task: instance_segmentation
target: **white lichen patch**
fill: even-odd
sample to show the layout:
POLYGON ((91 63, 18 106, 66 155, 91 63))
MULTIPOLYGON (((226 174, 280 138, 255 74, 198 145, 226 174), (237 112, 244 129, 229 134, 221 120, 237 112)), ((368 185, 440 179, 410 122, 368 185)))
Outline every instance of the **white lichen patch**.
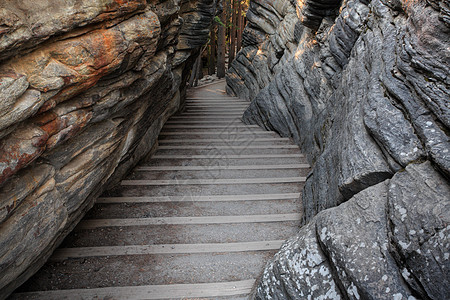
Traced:
POLYGON ((410 273, 405 267, 402 271, 402 276, 406 279, 408 279, 411 274, 410 273))
POLYGON ((398 241, 398 243, 404 250, 408 249, 408 248, 411 244, 411 243, 410 241, 407 245, 406 243, 402 241, 398 241))
POLYGON ((360 299, 360 296, 358 292, 357 288, 353 283, 353 281, 348 288, 347 291, 347 292, 349 295, 353 295, 356 299, 360 299))
POLYGON ((402 300, 403 299, 403 295, 400 293, 395 294, 393 296, 393 300, 402 300))

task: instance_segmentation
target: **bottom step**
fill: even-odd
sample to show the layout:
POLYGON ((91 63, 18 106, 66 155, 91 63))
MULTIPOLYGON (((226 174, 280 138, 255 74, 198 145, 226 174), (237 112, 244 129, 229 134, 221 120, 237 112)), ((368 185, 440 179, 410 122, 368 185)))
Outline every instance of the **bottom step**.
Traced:
POLYGON ((80 289, 58 290, 12 294, 11 299, 45 299, 49 300, 53 299, 57 300, 64 299, 167 299, 193 297, 214 297, 227 296, 248 295, 250 292, 256 280, 249 280, 213 283, 185 284, 159 285, 140 286, 112 287, 89 289, 80 289))

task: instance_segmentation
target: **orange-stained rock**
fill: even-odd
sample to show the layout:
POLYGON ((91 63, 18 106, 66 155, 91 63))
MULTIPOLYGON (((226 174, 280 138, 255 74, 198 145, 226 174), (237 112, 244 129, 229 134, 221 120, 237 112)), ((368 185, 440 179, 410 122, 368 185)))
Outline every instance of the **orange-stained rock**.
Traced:
POLYGON ((27 166, 31 162, 41 155, 45 149, 45 145, 49 137, 49 135, 44 131, 33 125, 27 125, 29 126, 24 126, 17 130, 14 135, 11 135, 7 138, 0 141, 0 185, 19 170, 27 166))
POLYGON ((43 93, 51 92, 56 94, 48 98, 40 108, 41 112, 49 110, 57 104, 66 100, 95 85, 100 78, 118 69, 131 52, 138 51, 145 51, 149 55, 154 55, 160 32, 159 22, 156 15, 150 11, 131 18, 111 28, 95 30, 84 35, 57 42, 37 50, 23 57, 18 58, 5 65, 0 69, 12 71, 18 76, 26 76, 30 86, 43 93))
POLYGON ((65 1, 47 0, 0 1, 0 299, 4 298, 40 268, 55 248, 92 205, 95 199, 107 188, 115 184, 140 160, 149 154, 165 121, 180 108, 180 95, 184 95, 189 72, 199 48, 208 38, 209 26, 215 14, 216 0, 192 0, 189 5, 180 6, 180 1, 134 0, 69 0, 65 1), (177 48, 183 48, 183 55, 177 55, 177 48), (188 13, 191 21, 182 24, 188 13), (179 43, 180 32, 183 32, 183 43, 179 43))
POLYGON ((113 24, 119 22, 120 18, 134 12, 142 11, 146 6, 146 0, 101 0, 103 1, 86 0, 68 1, 64 4, 57 0, 40 0, 36 1, 0 1, 0 60, 16 55, 18 51, 22 51, 35 48, 41 43, 54 36, 91 24, 96 24, 100 22, 110 22, 113 24))

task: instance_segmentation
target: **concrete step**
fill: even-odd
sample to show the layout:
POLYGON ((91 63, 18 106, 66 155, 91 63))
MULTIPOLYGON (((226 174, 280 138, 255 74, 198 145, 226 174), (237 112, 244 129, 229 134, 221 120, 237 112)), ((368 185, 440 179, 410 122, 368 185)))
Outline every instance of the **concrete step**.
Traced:
POLYGON ((213 102, 201 101, 203 102, 198 101, 196 102, 187 102, 185 107, 186 109, 193 108, 198 108, 213 109, 220 108, 218 109, 229 108, 242 108, 246 109, 250 104, 249 102, 239 102, 235 101, 231 102, 219 102, 215 101, 213 102))
POLYGON ((182 138, 172 139, 168 138, 159 140, 159 145, 180 145, 178 146, 187 145, 199 145, 212 147, 217 146, 225 146, 236 145, 240 146, 251 145, 281 145, 292 144, 289 138, 274 137, 260 138, 253 138, 250 142, 244 137, 238 137, 238 138, 230 140, 218 138, 208 138, 186 139, 180 139, 182 138))
POLYGON ((75 295, 81 299, 167 299, 193 297, 200 299, 199 297, 218 297, 229 300, 242 300, 247 298, 246 296, 240 297, 233 297, 234 295, 249 294, 255 282, 254 279, 229 282, 207 283, 187 284, 156 285, 138 286, 129 286, 111 287, 91 289, 75 289, 35 292, 17 294, 11 299, 46 299, 50 300, 71 299, 75 295), (223 294, 227 298, 222 298, 223 294))
MULTIPOLYGON (((230 171, 237 170, 242 172, 243 171, 261 170, 261 171, 284 170, 288 170, 293 169, 296 171, 302 171, 311 167, 307 164, 282 164, 266 165, 242 165, 232 166, 228 165, 224 166, 212 166, 208 167, 208 170, 230 171)), ((139 166, 134 169, 134 172, 144 172, 149 171, 153 172, 153 174, 157 171, 205 171, 205 166, 139 166)), ((254 172, 250 172, 248 177, 254 177, 254 172)), ((231 172, 231 174, 235 174, 240 175, 240 173, 231 172)))
POLYGON ((256 130, 257 129, 263 131, 260 127, 256 125, 235 124, 229 123, 231 124, 205 124, 197 125, 199 124, 194 125, 188 124, 181 124, 171 125, 170 122, 168 126, 167 123, 163 128, 168 131, 179 131, 181 128, 181 131, 188 131, 192 129, 215 129, 213 130, 220 129, 226 129, 243 128, 247 129, 252 128, 256 130), (178 130, 173 130, 175 129, 180 129, 178 130), (172 130, 167 130, 170 129, 172 130))
POLYGON ((199 148, 195 146, 187 147, 179 147, 175 148, 171 146, 173 145, 160 147, 157 152, 158 155, 184 155, 182 156, 191 155, 191 156, 198 155, 207 155, 216 157, 219 156, 244 155, 271 155, 294 154, 299 154, 301 153, 299 149, 296 145, 275 145, 272 146, 268 145, 249 145, 233 145, 211 146, 203 146, 203 148, 199 148))
POLYGON ((221 112, 217 111, 218 112, 210 112, 206 111, 202 112, 183 112, 183 117, 200 117, 205 116, 210 118, 216 116, 221 117, 236 118, 240 118, 242 115, 244 111, 245 110, 238 110, 240 111, 233 112, 229 112, 225 111, 221 112))
POLYGON ((287 239, 298 231, 300 225, 300 221, 284 221, 280 222, 252 223, 212 224, 191 224, 193 225, 180 224, 139 226, 119 227, 104 227, 89 229, 78 229, 69 235, 61 246, 62 248, 77 247, 108 246, 133 245, 154 244, 183 244, 206 243, 249 242, 267 240, 287 239))
POLYGON ((172 144, 168 145, 161 145, 157 148, 160 150, 183 150, 187 152, 191 150, 208 150, 212 149, 225 150, 229 150, 240 149, 238 150, 253 149, 258 150, 265 149, 274 149, 281 150, 292 149, 299 150, 298 146, 296 145, 282 144, 284 145, 254 145, 250 143, 246 145, 176 145, 172 144))
POLYGON ((124 227, 147 226, 170 224, 175 225, 195 225, 218 224, 229 224, 252 223, 266 223, 275 222, 298 221, 301 219, 300 214, 293 213, 289 214, 280 214, 258 215, 219 216, 184 217, 164 217, 142 218, 127 218, 105 219, 86 219, 80 222, 77 226, 77 230, 82 230, 109 227, 124 227))
POLYGON ((126 180, 122 180, 120 184, 123 186, 156 186, 179 185, 233 185, 256 184, 266 184, 289 183, 299 183, 307 181, 305 177, 270 177, 266 178, 256 177, 254 178, 195 178, 191 179, 179 178, 172 179, 152 180, 136 180, 130 179, 126 180))
MULTIPOLYGON (((303 154, 299 153, 289 154, 281 154, 277 153, 263 154, 248 154, 245 153, 241 154, 230 154, 224 155, 224 158, 229 159, 263 159, 280 158, 287 159, 292 158, 297 159, 304 158, 303 154)), ((165 159, 169 160, 171 159, 175 160, 180 159, 186 160, 201 159, 210 159, 215 158, 219 159, 222 157, 215 157, 211 155, 206 154, 194 155, 172 154, 164 154, 156 153, 153 157, 153 159, 165 159)), ((219 151, 217 154, 221 154, 219 151)))
POLYGON ((241 106, 233 105, 235 106, 221 107, 218 106, 216 107, 193 106, 186 106, 184 112, 183 110, 183 115, 184 113, 195 112, 210 112, 214 113, 227 112, 241 112, 245 111, 247 107, 245 106, 241 106))
POLYGON ((267 193, 263 194, 239 194, 217 195, 196 196, 188 197, 184 195, 178 196, 160 196, 152 197, 148 196, 138 197, 120 197, 107 196, 105 195, 97 199, 96 204, 110 204, 133 203, 155 203, 174 202, 172 203, 181 202, 219 202, 224 201, 228 202, 241 201, 253 201, 276 200, 297 199, 300 197, 300 193, 286 193, 272 194, 267 193))
POLYGON ((238 178, 249 178, 294 177, 305 177, 309 171, 308 165, 302 168, 294 167, 302 164, 296 164, 292 165, 262 165, 260 169, 258 165, 252 166, 212 166, 208 167, 198 166, 169 166, 139 167, 129 174, 128 179, 135 180, 163 180, 170 179, 174 180, 208 178, 223 178, 227 179, 238 178), (263 167, 273 167, 273 169, 266 169, 263 167), (250 167, 247 169, 242 169, 242 167, 250 167), (295 166, 292 168, 288 167, 295 166))
POLYGON ((175 127, 173 126, 163 127, 162 132, 167 132, 171 134, 193 133, 220 134, 231 134, 245 132, 264 133, 268 133, 268 131, 264 130, 257 126, 247 127, 240 124, 226 124, 228 125, 206 126, 201 126, 191 125, 181 126, 179 125, 175 127))
POLYGON ((247 144, 251 143, 253 139, 262 138, 278 137, 278 135, 274 132, 269 131, 265 132, 246 130, 224 131, 218 131, 190 131, 184 132, 162 131, 159 138, 160 140, 168 138, 173 139, 199 139, 203 138, 207 139, 214 138, 219 138, 225 141, 232 143, 236 140, 241 140, 245 138, 247 139, 247 144))
MULTIPOLYGON (((247 280, 257 278, 265 262, 274 254, 274 250, 266 251, 247 251, 232 253, 223 252, 187 254, 149 254, 122 256, 83 257, 66 260, 62 262, 51 262, 46 264, 31 280, 28 284, 22 286, 21 292, 57 289, 86 289, 125 286, 137 286, 183 284, 211 283, 247 280)), ((111 299, 117 299, 114 295, 111 299)))
POLYGON ((242 122, 241 118, 243 117, 241 115, 221 116, 216 115, 214 116, 203 115, 199 116, 190 116, 182 114, 183 115, 175 115, 170 118, 170 121, 178 121, 182 120, 191 121, 219 121, 238 122, 242 122))
POLYGON ((146 218, 165 217, 190 217, 213 216, 228 216, 251 215, 260 215, 281 214, 296 213, 300 212, 301 205, 298 198, 282 200, 261 200, 256 203, 253 201, 233 201, 233 203, 224 201, 198 202, 193 199, 192 201, 174 202, 148 203, 97 204, 91 209, 84 219, 146 218))
POLYGON ((281 246, 284 240, 276 240, 274 241, 240 242, 230 243, 213 243, 191 244, 167 244, 145 245, 106 246, 96 247, 86 247, 60 248, 55 251, 50 258, 51 263, 76 258, 122 256, 146 255, 171 254, 187 254, 210 253, 231 253, 249 251, 257 251, 278 250, 281 246))
MULTIPOLYGON (((182 124, 180 125, 187 124, 185 125, 196 124, 216 125, 224 125, 232 123, 233 120, 223 120, 218 119, 216 120, 199 120, 191 119, 182 120, 170 119, 164 124, 169 125, 175 124, 178 125, 182 124)), ((237 121, 241 122, 239 118, 237 121)))
POLYGON ((213 168, 217 166, 224 167, 246 165, 287 164, 306 164, 307 162, 306 158, 301 156, 291 154, 277 155, 266 155, 268 154, 260 155, 229 155, 218 152, 211 152, 211 155, 196 155, 195 157, 185 158, 189 156, 173 155, 162 155, 157 159, 152 159, 149 161, 142 164, 142 166, 199 166, 204 167, 208 170, 214 170, 213 168))
POLYGON ((272 193, 293 193, 300 192, 304 185, 304 183, 274 183, 270 184, 266 183, 256 184, 237 184, 185 185, 171 185, 151 186, 147 185, 129 186, 112 189, 104 196, 138 197, 149 196, 149 197, 160 196, 179 196, 183 195, 187 197, 206 196, 212 195, 243 194, 272 193))

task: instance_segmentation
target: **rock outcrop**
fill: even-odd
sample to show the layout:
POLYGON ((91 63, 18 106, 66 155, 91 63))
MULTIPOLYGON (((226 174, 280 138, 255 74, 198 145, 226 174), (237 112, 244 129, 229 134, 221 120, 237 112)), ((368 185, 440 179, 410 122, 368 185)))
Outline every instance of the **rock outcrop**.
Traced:
POLYGON ((238 55, 227 76, 228 92, 253 101, 244 115, 245 120, 294 138, 306 153, 313 167, 303 191, 304 225, 296 237, 287 242, 266 269, 256 293, 258 299, 306 299, 308 295, 315 299, 414 299, 446 299, 450 293, 449 253, 450 155, 449 123, 450 119, 450 40, 450 11, 447 1, 423 1, 351 0, 343 1, 325 0, 297 1, 254 1, 250 8, 258 18, 251 19, 244 49, 238 55), (297 44, 294 51, 284 52, 283 60, 271 69, 257 68, 257 72, 252 72, 252 64, 274 56, 273 41, 293 42, 286 36, 292 36, 297 44), (274 30, 280 23, 268 27, 268 12, 276 11, 280 21, 286 14, 280 13, 279 7, 285 7, 283 11, 296 11, 296 19, 283 35, 274 30))
POLYGON ((269 84, 275 74, 281 70, 283 66, 296 50, 299 36, 295 34, 295 27, 298 21, 295 9, 288 1, 274 1, 256 0, 250 2, 250 6, 247 14, 247 18, 249 22, 244 31, 241 50, 232 64, 227 74, 227 92, 245 99, 253 99, 261 89, 269 84))
POLYGON ((91 206, 100 193, 114 184, 139 161, 146 158, 155 146, 160 129, 169 116, 178 110, 182 104, 189 71, 201 45, 207 42, 210 24, 216 12, 216 0, 141 0, 63 1, 46 0, 42 1, 1 1, 0 6, 0 292, 0 298, 4 297, 39 269, 54 249, 91 206))

